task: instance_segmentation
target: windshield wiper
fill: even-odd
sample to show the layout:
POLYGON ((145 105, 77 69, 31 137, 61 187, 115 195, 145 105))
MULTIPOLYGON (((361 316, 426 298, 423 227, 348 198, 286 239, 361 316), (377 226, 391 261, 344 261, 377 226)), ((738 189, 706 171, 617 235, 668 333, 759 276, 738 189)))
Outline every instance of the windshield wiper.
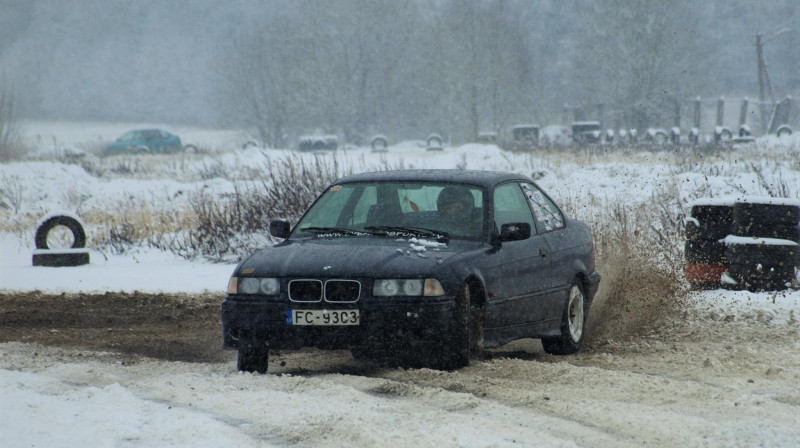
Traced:
POLYGON ((360 236, 371 235, 371 232, 360 231, 346 228, 334 227, 316 227, 313 226, 299 229, 303 232, 307 232, 317 234, 340 234, 350 236, 360 236))
POLYGON ((388 232, 409 233, 417 236, 428 237, 439 239, 449 239, 449 233, 420 227, 396 226, 388 226, 383 225, 379 226, 369 226, 365 227, 365 230, 373 231, 388 232))

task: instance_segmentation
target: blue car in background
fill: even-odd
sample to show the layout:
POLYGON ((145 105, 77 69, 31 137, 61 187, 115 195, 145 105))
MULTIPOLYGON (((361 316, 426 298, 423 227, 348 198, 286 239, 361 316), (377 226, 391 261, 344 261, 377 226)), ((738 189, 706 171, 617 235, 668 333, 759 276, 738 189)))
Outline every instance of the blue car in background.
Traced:
POLYGON ((180 137, 160 129, 140 129, 127 132, 115 141, 108 144, 106 150, 106 155, 125 154, 167 153, 174 153, 183 151, 183 146, 180 137))

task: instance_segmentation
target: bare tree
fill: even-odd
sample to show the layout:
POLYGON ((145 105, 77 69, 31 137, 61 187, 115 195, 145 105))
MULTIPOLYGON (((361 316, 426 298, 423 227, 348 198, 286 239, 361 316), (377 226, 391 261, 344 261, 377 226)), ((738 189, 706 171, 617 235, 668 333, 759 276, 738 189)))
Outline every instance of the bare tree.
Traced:
POLYGON ((19 128, 14 91, 2 82, 0 82, 0 162, 7 161, 18 155, 19 148, 18 144, 19 128))
POLYGON ((526 39, 528 32, 519 19, 522 11, 520 3, 511 3, 500 0, 489 0, 482 2, 450 2, 443 11, 446 34, 442 37, 447 44, 444 56, 447 66, 446 75, 448 79, 448 103, 455 107, 454 118, 465 118, 454 122, 455 127, 463 130, 463 137, 474 141, 481 130, 495 130, 503 126, 513 117, 519 118, 528 114, 537 99, 533 92, 533 63, 526 39))
POLYGON ((584 103, 595 104, 613 99, 614 106, 624 112, 630 125, 638 128, 661 125, 673 113, 675 101, 681 101, 699 90, 698 86, 705 77, 712 52, 704 48, 692 3, 684 1, 640 2, 633 3, 623 0, 609 0, 585 5, 580 19, 584 27, 576 66, 581 78, 574 86, 580 97, 573 99, 584 103))

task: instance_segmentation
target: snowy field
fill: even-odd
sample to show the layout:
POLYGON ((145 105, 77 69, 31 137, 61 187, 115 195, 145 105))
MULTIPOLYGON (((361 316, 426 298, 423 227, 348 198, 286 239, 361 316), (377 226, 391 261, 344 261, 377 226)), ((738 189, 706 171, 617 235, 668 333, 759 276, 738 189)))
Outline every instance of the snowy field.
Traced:
MULTIPOLYGON (((0 340, 0 446, 332 446, 759 446, 799 446, 800 434, 800 291, 793 289, 776 293, 714 290, 691 293, 684 321, 667 323, 675 332, 632 341, 605 341, 574 357, 558 358, 545 355, 536 341, 520 341, 497 351, 457 372, 362 367, 345 353, 308 351, 279 354, 268 375, 239 374, 229 356, 217 362, 188 363, 129 355, 0 340)), ((387 154, 372 153, 369 148, 348 148, 337 153, 338 160, 360 172, 385 167, 482 169, 519 172, 531 176, 569 212, 591 224, 614 208, 635 209, 667 195, 675 199, 666 209, 678 216, 683 206, 695 198, 734 195, 765 196, 780 190, 797 199, 800 189, 800 133, 788 138, 765 137, 749 147, 735 147, 713 154, 596 148, 528 155, 508 153, 492 145, 469 144, 431 153, 415 141, 390 145, 387 154)), ((273 157, 286 157, 290 150, 241 149, 247 133, 196 129, 169 129, 205 151, 177 158, 139 178, 106 172, 99 176, 46 156, 70 148, 94 148, 139 125, 87 123, 26 123, 26 140, 37 149, 38 159, 0 165, 0 180, 15 187, 15 207, 0 208, 0 219, 23 224, 59 210, 80 214, 84 210, 118 207, 124 200, 165 206, 188 192, 204 191, 221 196, 234 191, 240 179, 202 178, 212 164, 235 174, 273 157)), ((34 228, 9 228, 0 234, 0 294, 11 297, 36 291, 49 295, 103 293, 203 294, 222 297, 235 262, 213 263, 144 247, 120 255, 94 248, 89 240, 91 264, 72 268, 32 267, 34 228)))

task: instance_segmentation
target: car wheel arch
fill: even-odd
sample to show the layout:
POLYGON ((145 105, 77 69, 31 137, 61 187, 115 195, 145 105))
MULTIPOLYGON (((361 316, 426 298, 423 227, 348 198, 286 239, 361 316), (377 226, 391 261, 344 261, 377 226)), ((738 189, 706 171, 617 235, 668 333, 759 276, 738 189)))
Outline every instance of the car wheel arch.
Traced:
POLYGON ((484 308, 486 303, 486 289, 482 280, 478 276, 473 274, 466 278, 462 284, 469 286, 471 294, 471 307, 484 308))

